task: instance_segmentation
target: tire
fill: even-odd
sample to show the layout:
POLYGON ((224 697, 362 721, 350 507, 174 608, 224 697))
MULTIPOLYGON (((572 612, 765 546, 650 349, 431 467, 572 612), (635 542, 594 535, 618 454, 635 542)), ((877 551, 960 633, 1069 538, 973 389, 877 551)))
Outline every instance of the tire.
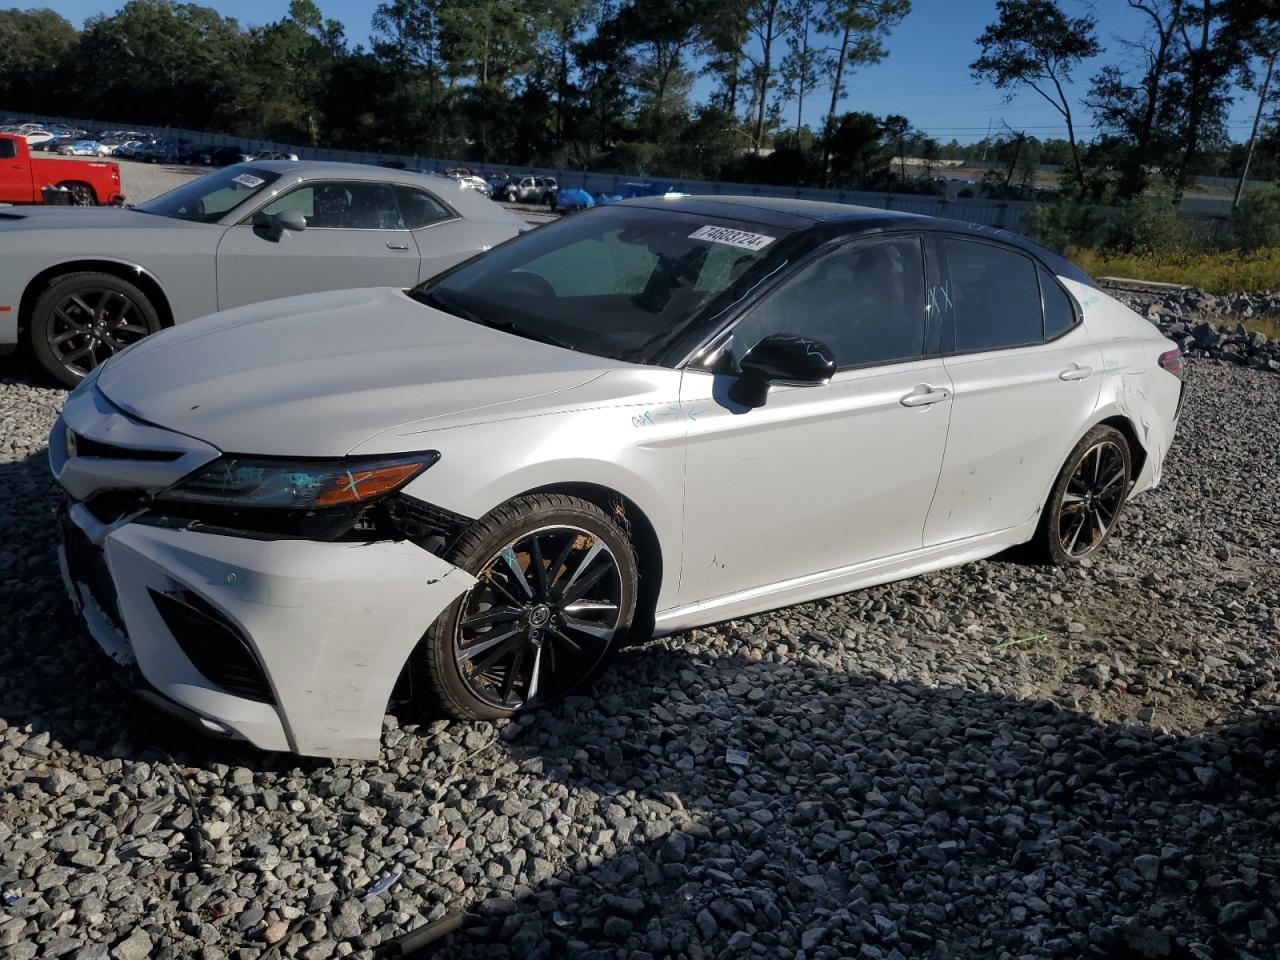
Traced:
POLYGON ((65 187, 72 198, 72 206, 87 207, 97 205, 97 198, 92 188, 86 184, 78 182, 63 182, 56 185, 61 188, 65 187))
POLYGON ((134 284, 109 274, 94 272, 78 272, 64 275, 53 280, 40 295, 32 311, 28 332, 32 352, 43 369, 62 384, 73 387, 91 370, 113 354, 161 328, 162 324, 155 306, 144 292, 134 284))
POLYGON ((1034 545, 1042 561, 1057 565, 1077 563, 1098 553, 1114 533, 1129 490, 1132 471, 1132 454, 1128 441, 1121 432, 1111 426, 1099 425, 1090 430, 1077 444, 1058 474, 1043 512, 1034 545))
POLYGON ((458 719, 496 719, 554 704, 574 692, 588 688, 605 668, 618 642, 631 625, 637 597, 638 571, 634 550, 625 530, 597 506, 578 498, 553 493, 515 498, 473 523, 448 556, 450 562, 477 577, 478 584, 453 602, 428 629, 411 660, 416 689, 429 696, 442 711, 458 719), (541 591, 535 564, 540 557, 545 579, 545 593, 541 591))

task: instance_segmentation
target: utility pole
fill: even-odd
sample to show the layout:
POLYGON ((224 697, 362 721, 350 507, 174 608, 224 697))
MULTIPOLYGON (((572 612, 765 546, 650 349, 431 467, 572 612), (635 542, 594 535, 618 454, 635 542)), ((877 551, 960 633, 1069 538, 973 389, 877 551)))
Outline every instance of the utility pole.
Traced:
POLYGON ((984 149, 981 162, 985 163, 987 160, 987 152, 989 147, 991 130, 993 118, 989 118, 989 121, 987 131, 983 141, 984 145, 984 149))
POLYGON ((1234 195, 1232 209, 1238 208, 1246 181, 1251 160, 1255 147, 1260 120, 1268 94, 1269 87, 1278 53, 1273 51, 1269 56, 1266 74, 1260 90, 1259 97, 1243 167, 1234 195))

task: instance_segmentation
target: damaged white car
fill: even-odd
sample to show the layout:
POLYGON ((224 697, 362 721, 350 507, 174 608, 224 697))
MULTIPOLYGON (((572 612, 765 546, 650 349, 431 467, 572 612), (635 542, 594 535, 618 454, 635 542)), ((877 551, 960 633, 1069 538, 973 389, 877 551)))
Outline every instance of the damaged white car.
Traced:
POLYGON ((878 210, 808 202, 666 197, 611 204, 527 234, 418 288, 328 292, 239 308, 158 333, 94 370, 70 397, 50 437, 51 468, 65 491, 63 573, 93 635, 140 695, 210 732, 311 756, 375 757, 388 702, 403 695, 458 717, 495 718, 549 703, 585 686, 624 639, 681 630, 973 560, 1030 540, 1052 562, 1088 558, 1111 537, 1125 500, 1157 483, 1183 397, 1181 356, 1175 346, 1065 261, 1004 232, 878 210))

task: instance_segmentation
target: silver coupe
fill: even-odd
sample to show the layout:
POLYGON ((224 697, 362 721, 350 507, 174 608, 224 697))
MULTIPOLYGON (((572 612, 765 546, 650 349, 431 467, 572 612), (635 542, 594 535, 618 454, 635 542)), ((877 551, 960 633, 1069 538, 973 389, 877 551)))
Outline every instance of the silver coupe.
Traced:
POLYGON ((9 208, 0 212, 0 355, 27 341, 40 365, 62 383, 73 385, 113 354, 163 327, 229 308, 298 294, 351 287, 410 287, 519 234, 525 223, 478 193, 449 179, 356 164, 261 161, 229 167, 192 181, 136 207, 123 209, 9 208))

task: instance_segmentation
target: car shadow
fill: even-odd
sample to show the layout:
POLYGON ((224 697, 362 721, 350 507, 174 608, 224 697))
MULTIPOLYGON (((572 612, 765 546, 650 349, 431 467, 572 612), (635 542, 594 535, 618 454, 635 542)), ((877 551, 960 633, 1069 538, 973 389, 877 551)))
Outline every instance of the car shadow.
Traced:
MULTIPOLYGON (((973 685, 886 682, 857 660, 836 661, 815 641, 779 654, 774 644, 738 642, 770 629, 766 617, 640 644, 622 651, 594 693, 504 725, 471 725, 499 739, 489 751, 448 771, 437 800, 468 813, 460 832, 439 839, 439 856, 451 857, 501 818, 523 824, 490 854, 469 861, 467 885, 454 899, 421 905, 423 915, 464 911, 461 929, 431 948, 440 956, 601 957, 778 955, 816 957, 1174 956, 1232 956, 1280 943, 1274 910, 1280 891, 1280 756, 1274 717, 1177 737, 1140 724, 1108 724, 1044 700, 1020 700, 973 685), (532 875, 510 864, 517 859, 546 862, 532 875)), ((41 453, 0 465, 0 611, 0 724, 92 757, 148 761, 173 755, 182 766, 217 773, 230 766, 302 779, 331 765, 206 739, 134 711, 111 691, 91 656, 92 641, 64 598, 57 564, 54 513, 59 493, 41 453)), ((448 724, 394 727, 400 744, 369 771, 422 762, 448 740, 448 724)), ((367 800, 391 822, 402 812, 402 794, 373 792, 367 800)), ((413 862, 400 884, 415 897, 413 862)))
MULTIPOLYGON (((679 636, 625 650, 594 696, 530 718, 498 762, 539 770, 603 815, 613 834, 533 890, 496 880, 432 956, 493 957, 520 939, 522 956, 745 955, 911 957, 1025 956, 1191 957, 1194 942, 1216 957, 1280 943, 1273 903, 1280 890, 1280 757, 1273 748, 1280 726, 1275 716, 1181 737, 1136 724, 1105 724, 1045 700, 1029 701, 957 687, 930 687, 836 669, 822 656, 797 654, 782 663, 688 653, 679 636)), ((489 794, 487 804, 498 810, 506 798, 489 794)))

